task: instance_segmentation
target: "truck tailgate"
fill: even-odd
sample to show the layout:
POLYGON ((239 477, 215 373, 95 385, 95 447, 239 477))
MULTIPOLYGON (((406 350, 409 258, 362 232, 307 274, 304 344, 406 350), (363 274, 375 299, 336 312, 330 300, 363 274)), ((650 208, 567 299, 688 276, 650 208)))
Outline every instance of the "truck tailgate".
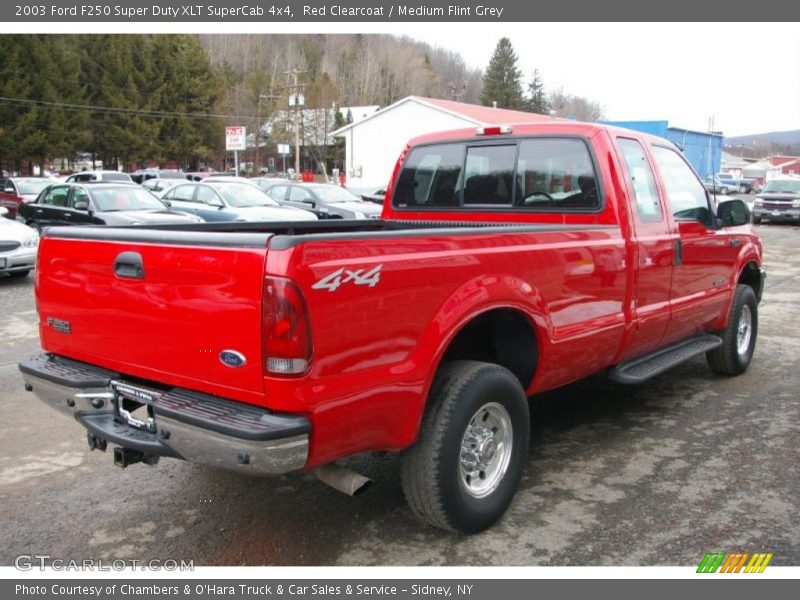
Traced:
POLYGON ((41 241, 37 270, 37 297, 42 345, 47 351, 149 380, 263 404, 263 378, 261 360, 261 305, 268 234, 164 232, 112 229, 67 228, 50 230, 41 241), (225 365, 220 353, 227 351, 239 354, 225 365))

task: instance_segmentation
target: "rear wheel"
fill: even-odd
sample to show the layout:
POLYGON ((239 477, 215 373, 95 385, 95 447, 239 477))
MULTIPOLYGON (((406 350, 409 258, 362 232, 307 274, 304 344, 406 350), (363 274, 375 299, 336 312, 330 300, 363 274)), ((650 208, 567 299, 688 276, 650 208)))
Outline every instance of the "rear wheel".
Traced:
POLYGON ((725 186, 721 186, 719 191, 721 195, 728 195, 729 191, 729 188, 725 186))
POLYGON ((757 301, 754 291, 750 286, 739 284, 736 289, 727 326, 719 334, 723 340, 722 345, 706 353, 707 362, 711 370, 716 373, 726 375, 738 375, 744 373, 750 364, 755 349, 758 325, 757 301))
POLYGON ((411 509, 420 520, 437 527, 463 533, 475 533, 488 527, 501 517, 509 505, 517 488, 528 452, 530 429, 528 401, 520 383, 510 371, 498 365, 473 361, 456 361, 442 367, 432 387, 428 408, 422 422, 418 442, 405 453, 401 470, 404 494, 411 509))
POLYGON ((739 193, 744 194, 748 194, 750 190, 748 186, 743 184, 744 185, 740 185, 739 189, 739 193))
POLYGON ((752 218, 752 223, 755 224, 761 224, 762 218, 759 216, 753 215, 752 218))
POLYGON ((40 235, 42 231, 42 230, 40 225, 36 222, 32 221, 30 221, 26 223, 27 226, 32 228, 38 232, 40 235))

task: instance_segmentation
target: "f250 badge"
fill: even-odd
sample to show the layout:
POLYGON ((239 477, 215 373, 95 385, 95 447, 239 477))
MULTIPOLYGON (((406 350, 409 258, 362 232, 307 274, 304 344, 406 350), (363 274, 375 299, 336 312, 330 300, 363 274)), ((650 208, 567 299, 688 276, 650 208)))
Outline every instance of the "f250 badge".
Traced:
POLYGON ((312 289, 325 290, 332 292, 336 291, 340 286, 351 282, 355 285, 366 285, 370 287, 375 287, 380 281, 380 277, 383 265, 380 264, 365 272, 365 269, 352 270, 341 268, 324 277, 312 285, 312 289))

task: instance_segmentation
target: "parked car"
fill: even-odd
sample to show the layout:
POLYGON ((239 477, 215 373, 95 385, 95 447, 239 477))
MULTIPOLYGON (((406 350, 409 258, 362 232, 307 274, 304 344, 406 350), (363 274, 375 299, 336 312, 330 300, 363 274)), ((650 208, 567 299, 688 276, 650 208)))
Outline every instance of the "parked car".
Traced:
POLYGON ((288 180, 284 177, 255 177, 250 179, 250 181, 257 185, 261 190, 266 191, 271 187, 275 185, 283 183, 287 183, 288 180))
POLYGON ((159 199, 168 189, 186 181, 185 178, 178 179, 170 178, 166 179, 156 178, 151 178, 141 183, 142 187, 150 192, 159 199))
POLYGON ((779 177, 766 182, 762 189, 755 198, 752 207, 752 222, 758 224, 764 219, 777 222, 782 221, 789 221, 800 222, 800 177, 779 177))
POLYGON ((371 202, 382 205, 384 201, 387 189, 386 185, 376 189, 369 192, 363 193, 361 194, 361 198, 366 201, 371 202))
POLYGON ((730 173, 724 173, 722 172, 717 174, 717 178, 725 185, 729 188, 731 192, 743 194, 748 194, 752 192, 757 184, 756 180, 738 177, 730 173))
POLYGON ((25 277, 35 265, 39 236, 36 230, 15 221, 3 217, 8 217, 6 207, 0 207, 0 274, 18 278, 25 277))
POLYGON ((202 222, 202 219, 180 212, 168 209, 166 205, 140 186, 132 183, 98 183, 55 184, 43 190, 35 202, 22 205, 18 220, 40 231, 46 226, 73 225, 112 225, 117 226, 151 224, 182 224, 202 222))
POLYGON ((371 202, 366 202, 344 188, 328 184, 281 182, 268 188, 267 194, 283 206, 289 206, 297 208, 305 208, 311 210, 320 218, 365 219, 379 219, 383 208, 371 202))
POLYGON ((73 183, 101 181, 122 182, 132 182, 130 175, 118 171, 104 170, 97 170, 93 171, 84 171, 70 175, 66 180, 66 183, 73 183))
POLYGON ((300 221, 317 220, 316 216, 307 210, 281 206, 256 186, 248 182, 211 180, 197 183, 184 183, 168 190, 161 198, 175 210, 195 215, 206 221, 216 222, 225 221, 300 221))
POLYGON ((13 178, 0 179, 0 206, 7 208, 6 218, 15 219, 20 205, 25 202, 32 202, 44 188, 53 183, 51 179, 36 177, 11 177, 13 178))
POLYGON ((185 178, 190 181, 200 181, 206 178, 211 177, 231 177, 232 174, 223 172, 205 171, 199 172, 191 172, 185 173, 185 178))
POLYGON ((733 191, 739 191, 732 184, 724 183, 719 177, 710 175, 704 178, 703 183, 705 187, 709 192, 726 196, 733 191))
POLYGON ((163 169, 142 169, 130 174, 131 179, 136 183, 141 184, 152 179, 160 179, 167 180, 171 179, 182 180, 186 179, 185 173, 181 170, 163 169))

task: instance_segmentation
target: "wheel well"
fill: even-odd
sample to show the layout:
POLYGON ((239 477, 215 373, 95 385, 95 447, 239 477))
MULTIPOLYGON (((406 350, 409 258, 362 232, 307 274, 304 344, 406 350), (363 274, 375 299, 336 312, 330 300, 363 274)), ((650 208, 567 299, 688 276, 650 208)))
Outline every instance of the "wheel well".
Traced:
POLYGON ((757 298, 760 301, 762 290, 761 288, 763 284, 758 267, 754 262, 749 262, 742 271, 738 279, 737 283, 750 286, 753 290, 757 298))
POLYGON ((451 342, 443 357, 442 364, 455 360, 476 360, 498 364, 510 370, 518 379, 524 390, 528 388, 534 376, 538 361, 538 349, 535 331, 532 325, 522 313, 513 309, 494 309, 481 314, 465 325, 451 342))

